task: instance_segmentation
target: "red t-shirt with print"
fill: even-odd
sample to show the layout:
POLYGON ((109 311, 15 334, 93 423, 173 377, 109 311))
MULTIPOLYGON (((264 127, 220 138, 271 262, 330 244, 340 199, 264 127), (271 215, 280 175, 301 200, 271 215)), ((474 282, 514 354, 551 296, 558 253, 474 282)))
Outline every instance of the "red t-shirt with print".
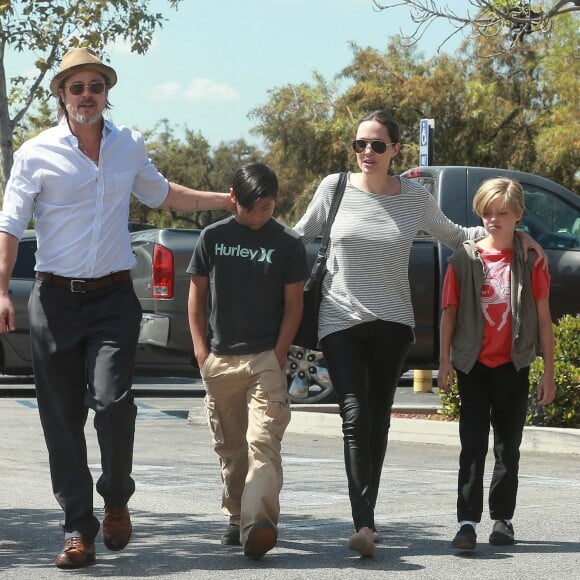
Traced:
MULTIPOLYGON (((512 320, 510 304, 510 267, 512 256, 512 248, 500 251, 488 251, 478 247, 479 254, 484 264, 484 273, 485 277, 480 296, 481 308, 484 319, 484 334, 483 343, 478 358, 479 362, 489 367, 496 367, 511 361, 511 324, 512 320)), ((444 281, 442 296, 442 310, 451 305, 459 305, 460 289, 453 267, 449 264, 444 281)), ((532 289, 535 301, 549 296, 550 277, 548 272, 540 265, 536 264, 532 273, 532 289)))

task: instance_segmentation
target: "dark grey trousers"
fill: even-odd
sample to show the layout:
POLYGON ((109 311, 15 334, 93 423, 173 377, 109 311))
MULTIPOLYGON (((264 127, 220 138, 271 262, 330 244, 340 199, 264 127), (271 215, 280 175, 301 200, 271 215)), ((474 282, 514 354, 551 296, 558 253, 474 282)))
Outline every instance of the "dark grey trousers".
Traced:
POLYGON ((519 450, 522 438, 527 409, 529 386, 529 366, 517 371, 511 362, 492 369, 478 362, 468 375, 457 370, 459 392, 461 403, 459 430, 461 446, 458 486, 457 513, 458 521, 467 520, 480 522, 483 510, 485 460, 487 456, 490 424, 493 428, 494 438, 493 450, 495 459, 488 500, 491 520, 512 519, 516 505, 520 454, 519 450))
POLYGON ((89 408, 95 412, 94 423, 100 448, 102 473, 96 487, 106 504, 115 507, 125 506, 136 487, 131 476, 136 409, 131 392, 134 362, 141 316, 141 308, 130 281, 111 288, 85 293, 76 293, 36 280, 28 304, 31 329, 33 366, 40 417, 48 450, 53 491, 64 512, 63 526, 65 537, 76 536, 93 539, 99 530, 99 522, 93 514, 93 481, 87 461, 87 449, 84 430, 89 408))

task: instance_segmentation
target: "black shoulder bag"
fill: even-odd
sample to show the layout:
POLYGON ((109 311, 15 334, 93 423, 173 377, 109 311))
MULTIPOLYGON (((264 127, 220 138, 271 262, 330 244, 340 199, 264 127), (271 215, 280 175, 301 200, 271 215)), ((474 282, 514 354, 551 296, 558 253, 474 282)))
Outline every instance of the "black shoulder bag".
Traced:
POLYGON ((304 288, 304 307, 301 322, 292 344, 313 350, 318 348, 318 326, 319 312, 322 295, 322 288, 323 280, 327 272, 326 264, 328 248, 330 240, 330 231, 344 193, 347 179, 347 172, 342 172, 339 177, 329 211, 320 247, 309 278, 306 282, 304 288))

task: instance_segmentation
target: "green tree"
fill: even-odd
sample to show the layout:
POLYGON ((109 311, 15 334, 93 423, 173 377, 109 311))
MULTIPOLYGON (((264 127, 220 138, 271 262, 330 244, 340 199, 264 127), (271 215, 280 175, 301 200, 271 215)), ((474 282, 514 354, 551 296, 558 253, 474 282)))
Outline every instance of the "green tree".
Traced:
POLYGON ((267 151, 266 161, 277 172, 280 184, 280 194, 277 211, 291 221, 298 215, 308 202, 321 176, 328 172, 340 170, 347 163, 348 151, 345 136, 344 123, 336 122, 334 109, 335 93, 334 85, 325 81, 320 75, 315 74, 313 84, 288 85, 270 91, 270 98, 267 104, 252 110, 249 116, 259 121, 252 133, 261 135, 265 142, 267 151))
POLYGON ((544 39, 539 50, 538 76, 541 89, 541 95, 537 102, 538 114, 536 121, 537 125, 536 156, 533 170, 544 175, 549 175, 555 180, 579 191, 577 170, 580 166, 580 102, 578 96, 580 92, 580 59, 577 52, 580 41, 578 31, 577 20, 569 16, 557 20, 550 35, 544 39))
MULTIPOLYGON (((152 160, 160 172, 169 180, 203 190, 228 192, 231 186, 232 177, 236 168, 248 162, 261 161, 263 156, 255 147, 249 145, 242 139, 227 143, 223 142, 212 151, 209 143, 201 133, 185 129, 185 136, 183 140, 177 138, 168 120, 164 119, 153 129, 144 133, 148 151, 152 160)), ((133 199, 131 203, 130 220, 145 223, 151 223, 160 227, 169 227, 202 228, 220 218, 225 216, 225 212, 215 211, 188 212, 164 211, 147 208, 133 199)))
POLYGON ((468 71, 468 95, 466 115, 470 115, 464 137, 464 142, 472 144, 470 165, 499 166, 537 173, 550 178, 574 190, 577 186, 575 174, 580 161, 579 116, 578 102, 580 63, 574 51, 580 39, 572 16, 561 16, 553 25, 552 29, 544 35, 531 38, 515 50, 501 51, 502 39, 498 37, 481 37, 465 45, 463 51, 468 71), (485 57, 493 52, 497 55, 493 60, 485 57))
POLYGON ((264 154, 254 146, 247 144, 244 139, 238 139, 233 141, 220 143, 212 152, 212 164, 210 176, 212 190, 228 192, 231 187, 233 175, 236 169, 242 165, 252 162, 263 162, 264 154))
MULTIPOLYGON (((149 48, 154 32, 161 27, 165 19, 161 13, 152 12, 146 0, 25 0, 0 3, 0 159, 4 186, 8 178, 12 164, 14 133, 35 101, 41 102, 50 96, 43 85, 46 75, 60 62, 63 52, 74 46, 90 46, 103 54, 104 48, 119 40, 127 42, 133 51, 143 55, 149 48), (29 51, 35 55, 35 74, 33 78, 22 77, 6 78, 5 60, 8 48, 18 52, 29 51)), ((176 9, 181 0, 167 0, 168 7, 176 9)))
POLYGON ((458 148, 456 133, 462 126, 462 111, 465 98, 465 67, 460 59, 442 55, 427 61, 412 47, 400 48, 399 37, 393 37, 383 53, 371 48, 361 48, 352 44, 354 54, 353 62, 340 73, 341 78, 349 80, 352 84, 338 100, 340 108, 356 112, 356 120, 366 113, 378 109, 388 110, 400 124, 402 149, 399 156, 393 161, 392 172, 398 173, 418 163, 419 119, 432 117, 436 119, 436 138, 437 148, 435 160, 437 164, 451 164, 458 148))
POLYGON ((463 44, 457 55, 440 54, 426 61, 413 47, 400 47, 400 38, 394 37, 384 51, 352 44, 353 58, 331 84, 316 74, 313 84, 289 85, 270 91, 270 102, 252 112, 259 122, 254 131, 266 138, 272 164, 283 178, 288 220, 291 224, 302 214, 316 186, 325 174, 355 167, 355 159, 349 146, 360 116, 376 109, 388 110, 400 122, 402 149, 391 169, 396 174, 418 163, 419 119, 435 118, 435 163, 442 165, 469 165, 518 169, 541 174, 574 190, 580 151, 578 139, 578 92, 580 59, 572 57, 579 38, 570 18, 562 15, 549 33, 531 39, 516 50, 503 50, 505 38, 477 36, 463 44), (290 191, 298 194, 294 203, 290 203, 290 191), (340 81, 346 87, 340 94, 336 89, 340 81), (547 138, 552 150, 548 150, 543 143, 547 138), (497 54, 493 60, 486 56, 491 53, 497 54))
MULTIPOLYGON (((382 109, 387 111, 400 123, 402 148, 398 158, 394 159, 391 169, 396 174, 408 166, 416 164, 418 157, 418 149, 416 145, 417 121, 426 113, 423 104, 424 87, 413 83, 414 78, 424 78, 428 71, 428 66, 414 48, 408 47, 401 49, 398 45, 398 37, 393 37, 384 52, 368 47, 364 48, 352 43, 353 61, 338 74, 339 78, 348 81, 349 87, 338 100, 337 111, 349 111, 352 115, 352 121, 350 125, 348 139, 353 139, 360 118, 375 110, 382 109)), ((352 152, 349 159, 354 163, 352 152)))
POLYGON ((466 120, 462 141, 468 145, 462 163, 490 167, 504 167, 530 171, 535 158, 535 144, 537 136, 536 109, 539 88, 537 38, 513 51, 502 51, 503 38, 495 36, 477 38, 464 44, 462 48, 466 69, 466 99, 463 114, 466 120), (489 53, 496 53, 495 59, 486 58, 489 53))

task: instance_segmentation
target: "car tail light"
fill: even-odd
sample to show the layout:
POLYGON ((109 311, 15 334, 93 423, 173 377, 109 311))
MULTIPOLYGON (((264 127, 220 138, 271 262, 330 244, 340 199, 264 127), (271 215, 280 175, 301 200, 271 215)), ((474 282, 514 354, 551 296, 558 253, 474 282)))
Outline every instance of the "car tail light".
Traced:
POLYGON ((415 167, 405 172, 405 177, 406 177, 410 179, 420 177, 422 173, 422 168, 420 167, 415 167))
POLYGON ((153 252, 152 269, 152 280, 153 298, 170 299, 174 297, 174 259, 173 252, 161 245, 155 244, 153 252))

